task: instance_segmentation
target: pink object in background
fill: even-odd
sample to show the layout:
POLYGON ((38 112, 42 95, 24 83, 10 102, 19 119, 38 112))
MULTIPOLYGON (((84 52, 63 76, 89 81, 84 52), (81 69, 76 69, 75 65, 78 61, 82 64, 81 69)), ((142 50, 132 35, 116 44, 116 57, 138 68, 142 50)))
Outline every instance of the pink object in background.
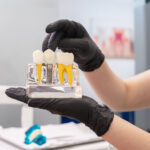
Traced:
POLYGON ((98 36, 99 35, 95 35, 94 34, 93 39, 95 42, 99 47, 102 51, 106 57, 117 58, 133 58, 134 56, 134 54, 132 48, 132 44, 131 46, 132 39, 129 39, 131 38, 126 35, 130 35, 129 31, 126 29, 119 28, 116 28, 112 29, 112 32, 108 34, 105 40, 101 41, 99 41, 100 37, 102 38, 103 34, 102 34, 98 36))

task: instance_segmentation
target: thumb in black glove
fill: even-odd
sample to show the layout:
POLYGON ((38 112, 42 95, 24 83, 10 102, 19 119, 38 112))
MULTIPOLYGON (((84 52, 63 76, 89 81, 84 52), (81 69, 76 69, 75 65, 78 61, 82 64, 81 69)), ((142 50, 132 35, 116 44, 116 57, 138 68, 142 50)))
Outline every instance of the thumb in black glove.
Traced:
POLYGON ((101 136, 107 132, 113 120, 114 114, 114 113, 110 111, 107 107, 103 107, 99 105, 96 101, 89 97, 85 96, 79 99, 71 98, 63 98, 39 99, 29 99, 26 95, 26 90, 22 88, 11 88, 6 90, 6 94, 10 97, 20 101, 28 104, 28 106, 47 110, 55 114, 57 114, 75 119, 81 122, 82 122, 93 130, 99 136, 101 136))
POLYGON ((92 71, 100 67, 104 60, 104 56, 94 42, 90 37, 88 33, 84 27, 79 23, 73 21, 65 20, 59 20, 47 26, 46 31, 49 35, 47 36, 43 42, 43 46, 42 47, 43 51, 44 51, 49 48, 55 51, 56 47, 57 47, 64 51, 65 52, 71 52, 73 53, 75 57, 75 61, 79 66, 79 68, 83 71, 88 71, 86 72, 92 71))

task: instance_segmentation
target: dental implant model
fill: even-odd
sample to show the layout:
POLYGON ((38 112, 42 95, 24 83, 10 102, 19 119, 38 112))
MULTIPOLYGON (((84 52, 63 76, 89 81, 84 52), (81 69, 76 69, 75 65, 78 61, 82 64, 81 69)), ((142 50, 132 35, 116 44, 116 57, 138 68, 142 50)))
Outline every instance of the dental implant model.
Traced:
POLYGON ((27 93, 28 97, 33 98, 81 98, 82 96, 82 90, 79 81, 79 71, 78 67, 74 63, 74 55, 71 53, 56 52, 56 53, 49 49, 43 53, 42 51, 38 50, 34 51, 33 54, 33 63, 28 65, 27 84, 27 93))

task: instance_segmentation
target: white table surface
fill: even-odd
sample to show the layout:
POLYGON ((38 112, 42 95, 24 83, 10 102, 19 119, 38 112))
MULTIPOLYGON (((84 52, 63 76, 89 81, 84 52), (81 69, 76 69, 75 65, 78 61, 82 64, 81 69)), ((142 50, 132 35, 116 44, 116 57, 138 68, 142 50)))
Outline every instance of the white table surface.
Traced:
MULTIPOLYGON (((66 148, 58 149, 61 150, 109 150, 109 146, 107 142, 100 142, 102 143, 87 144, 86 145, 74 146, 66 148)), ((20 148, 14 147, 11 145, 7 143, 0 140, 0 150, 20 150, 20 148)), ((115 149, 110 149, 113 150, 115 149)))
POLYGON ((21 149, 28 150, 28 149, 32 150, 44 148, 50 148, 59 146, 62 147, 67 145, 68 143, 75 144, 82 141, 85 141, 93 139, 98 139, 98 142, 89 144, 75 146, 64 148, 59 148, 59 150, 110 150, 109 147, 110 144, 109 143, 105 141, 101 141, 101 138, 96 136, 96 134, 87 127, 82 124, 67 123, 69 124, 50 125, 42 126, 41 129, 42 133, 47 137, 47 143, 44 145, 40 147, 37 145, 36 144, 26 145, 24 143, 25 134, 24 134, 27 129, 28 128, 10 128, 6 129, 0 128, 0 150, 16 150, 21 149), (20 147, 21 148, 17 148, 16 146, 20 147), (61 137, 59 138, 57 140, 57 137, 61 137), (12 145, 15 145, 15 148, 14 146, 12 145))

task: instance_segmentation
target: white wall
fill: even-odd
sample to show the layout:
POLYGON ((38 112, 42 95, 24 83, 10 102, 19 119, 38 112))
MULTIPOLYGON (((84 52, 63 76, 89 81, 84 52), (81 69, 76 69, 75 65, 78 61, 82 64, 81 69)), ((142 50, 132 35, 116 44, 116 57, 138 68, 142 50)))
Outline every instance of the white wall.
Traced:
MULTIPOLYGON (((0 69, 1 67, 0 74, 0 85, 25 85, 26 75, 27 64, 32 61, 32 52, 36 49, 41 49, 42 42, 45 36, 46 36, 45 31, 45 27, 51 22, 57 19, 59 14, 58 7, 58 0, 0 0, 0 69)), ((0 106, 0 124, 6 127, 11 126, 19 126, 20 110, 20 106, 0 106)), ((50 115, 50 113, 46 111, 39 110, 35 109, 35 123, 43 124, 48 123, 55 123, 59 121, 59 118, 54 115, 50 115)))
POLYGON ((0 77, 0 84, 2 85, 6 84, 11 85, 24 85, 25 83, 25 79, 27 64, 32 61, 32 52, 36 49, 41 49, 42 41, 46 34, 45 31, 45 27, 51 22, 57 19, 58 17, 58 1, 56 0, 4 0, 0 0, 0 53, 1 51, 0 60, 0 66, 1 70, 0 77))
POLYGON ((133 10, 134 4, 134 0, 60 0, 59 6, 60 8, 59 15, 60 13, 60 18, 65 18, 81 22, 88 30, 90 33, 94 33, 97 27, 97 26, 108 27, 113 27, 111 26, 120 27, 129 27, 133 29, 133 21, 134 13, 133 15, 134 8, 133 10))

